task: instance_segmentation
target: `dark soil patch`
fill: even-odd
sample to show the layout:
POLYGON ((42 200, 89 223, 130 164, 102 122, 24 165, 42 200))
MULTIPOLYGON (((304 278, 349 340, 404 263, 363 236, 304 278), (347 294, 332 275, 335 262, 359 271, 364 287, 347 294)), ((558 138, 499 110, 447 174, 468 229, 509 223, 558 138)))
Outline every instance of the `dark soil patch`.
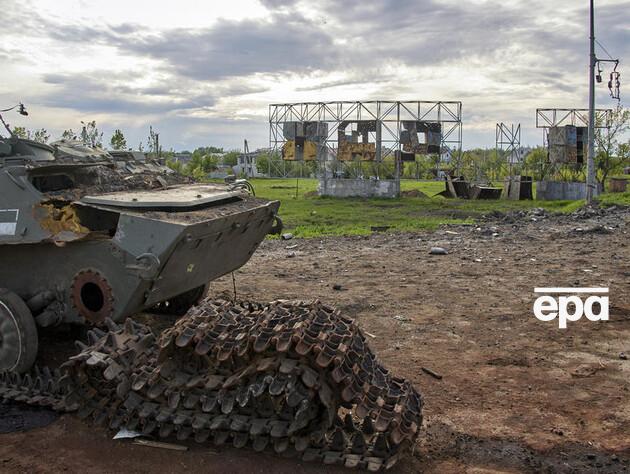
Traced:
POLYGON ((0 434, 22 432, 37 428, 41 428, 49 425, 59 418, 59 414, 47 408, 37 407, 31 406, 16 402, 0 401, 0 434))

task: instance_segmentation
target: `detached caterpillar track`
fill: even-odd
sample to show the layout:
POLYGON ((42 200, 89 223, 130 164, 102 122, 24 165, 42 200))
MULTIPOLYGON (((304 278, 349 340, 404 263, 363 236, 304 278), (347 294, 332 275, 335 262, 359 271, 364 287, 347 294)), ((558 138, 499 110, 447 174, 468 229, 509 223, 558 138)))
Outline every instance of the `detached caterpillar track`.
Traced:
POLYGON ((80 345, 80 352, 63 365, 61 372, 37 371, 31 375, 4 374, 0 376, 0 397, 76 412, 82 418, 117 429, 124 427, 148 434, 220 445, 229 442, 238 448, 250 446, 255 450, 273 449, 277 453, 299 456, 304 460, 376 470, 390 467, 413 445, 422 421, 422 398, 410 383, 392 375, 380 365, 357 326, 334 309, 319 302, 276 301, 266 305, 206 300, 156 338, 149 328, 128 319, 122 327, 108 320, 108 333, 97 329, 90 332, 90 346, 80 345))

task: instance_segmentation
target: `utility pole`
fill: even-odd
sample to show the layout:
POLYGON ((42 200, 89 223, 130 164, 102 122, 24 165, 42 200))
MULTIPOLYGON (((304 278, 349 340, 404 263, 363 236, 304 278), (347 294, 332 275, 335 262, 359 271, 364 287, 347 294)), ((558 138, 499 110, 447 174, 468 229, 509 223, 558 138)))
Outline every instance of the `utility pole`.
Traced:
POLYGON ((595 192, 596 183, 595 182, 595 165, 594 161, 595 155, 595 149, 594 144, 595 136, 595 70, 597 59, 595 53, 594 11, 594 0, 590 0, 590 53, 589 76, 589 112, 588 135, 587 177, 587 191, 586 200, 588 204, 592 203, 595 192))

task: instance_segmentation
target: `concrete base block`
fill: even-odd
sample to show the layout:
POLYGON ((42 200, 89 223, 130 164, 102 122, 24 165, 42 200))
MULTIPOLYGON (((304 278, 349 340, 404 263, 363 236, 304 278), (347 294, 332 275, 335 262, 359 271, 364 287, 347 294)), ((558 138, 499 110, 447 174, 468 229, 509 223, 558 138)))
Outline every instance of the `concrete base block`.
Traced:
POLYGON ((319 179, 318 192, 320 196, 341 197, 361 197, 368 198, 372 197, 391 198, 398 198, 400 195, 400 180, 352 179, 319 179))
MULTIPOLYGON (((579 200, 586 199, 587 189, 586 183, 576 182, 566 182, 542 181, 536 183, 536 199, 541 200, 579 200)), ((594 195, 599 195, 601 191, 601 186, 598 185, 594 195)))

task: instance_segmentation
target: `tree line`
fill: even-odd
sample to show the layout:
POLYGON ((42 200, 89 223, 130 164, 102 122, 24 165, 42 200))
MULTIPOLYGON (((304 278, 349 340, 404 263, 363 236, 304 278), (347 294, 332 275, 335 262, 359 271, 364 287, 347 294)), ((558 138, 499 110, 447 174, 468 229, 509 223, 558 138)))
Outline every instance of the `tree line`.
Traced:
MULTIPOLYGON (((586 164, 553 164, 549 162, 547 148, 538 146, 529 152, 522 162, 509 166, 507 153, 500 150, 479 148, 467 150, 460 153, 456 151, 446 164, 439 155, 416 155, 414 161, 401 163, 400 173, 402 178, 435 179, 443 172, 462 175, 471 180, 499 183, 508 175, 529 175, 536 181, 548 179, 568 181, 584 181, 586 176, 586 164)), ((159 141, 159 134, 150 126, 146 143, 140 142, 136 149, 154 157, 164 158, 168 166, 181 173, 201 179, 222 166, 228 168, 236 165, 240 152, 235 150, 226 151, 222 148, 212 146, 198 147, 193 152, 185 151, 176 154, 173 150, 164 151, 159 141)), ((611 128, 598 128, 595 135, 596 149, 595 161, 598 181, 603 184, 609 176, 623 173, 624 168, 630 166, 630 141, 627 136, 630 129, 630 110, 618 106, 612 113, 611 128)), ((314 176, 317 170, 317 162, 283 162, 278 153, 267 153, 257 156, 257 170, 263 174, 281 174, 296 177, 314 176)), ((347 163, 336 171, 340 177, 379 176, 386 179, 395 177, 396 167, 394 159, 390 157, 384 159, 382 163, 347 163)), ((61 135, 62 139, 79 141, 89 147, 103 147, 103 135, 94 120, 82 123, 76 132, 72 129, 65 129, 61 135)), ((16 136, 47 144, 51 137, 47 129, 28 130, 24 127, 14 127, 13 132, 16 136)), ((131 150, 123 131, 116 128, 107 145, 110 150, 131 150)))
MULTIPOLYGON (((95 148, 104 148, 103 136, 103 132, 99 130, 95 120, 86 122, 80 121, 81 125, 76 131, 72 128, 63 130, 60 138, 64 140, 80 141, 83 145, 95 148)), ((44 144, 48 144, 51 138, 51 134, 44 128, 34 130, 30 130, 24 127, 17 126, 12 128, 12 133, 19 138, 28 139, 44 144)), ((137 148, 138 151, 145 151, 151 154, 160 155, 163 149, 159 143, 158 138, 159 134, 150 125, 149 130, 149 134, 146 141, 146 147, 141 140, 137 148)), ((108 143, 108 149, 113 150, 133 150, 129 146, 122 130, 117 128, 114 131, 108 143)))

